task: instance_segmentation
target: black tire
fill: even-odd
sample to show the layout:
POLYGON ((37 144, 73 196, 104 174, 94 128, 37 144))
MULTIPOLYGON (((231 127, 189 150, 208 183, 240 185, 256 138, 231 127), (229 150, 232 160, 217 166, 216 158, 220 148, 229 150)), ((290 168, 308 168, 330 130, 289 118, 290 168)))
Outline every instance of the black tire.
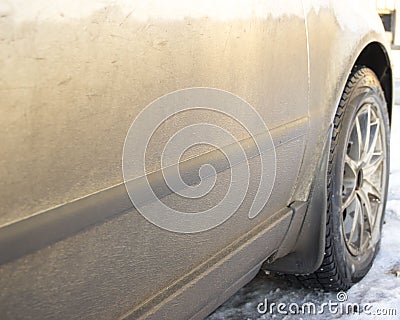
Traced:
POLYGON ((387 194, 389 169, 389 121, 386 102, 379 81, 373 71, 365 67, 355 67, 348 80, 334 119, 334 127, 331 142, 328 171, 328 186, 326 237, 325 254, 322 264, 314 273, 296 277, 302 285, 327 290, 346 290, 359 281, 367 274, 379 249, 382 224, 387 194), (358 158, 358 164, 365 162, 361 158, 368 159, 372 149, 374 162, 356 170, 355 162, 352 158, 358 158), (378 148, 371 139, 376 134, 384 157, 379 156, 378 148), (371 188, 372 177, 376 183, 376 190, 371 188), (366 129, 363 131, 361 123, 364 116, 366 129), (373 175, 369 175, 372 170, 372 165, 376 170, 373 175), (366 133, 364 140, 362 132, 370 132, 368 137, 366 133), (382 189, 379 194, 378 181, 382 189), (372 212, 376 212, 374 221, 372 212))

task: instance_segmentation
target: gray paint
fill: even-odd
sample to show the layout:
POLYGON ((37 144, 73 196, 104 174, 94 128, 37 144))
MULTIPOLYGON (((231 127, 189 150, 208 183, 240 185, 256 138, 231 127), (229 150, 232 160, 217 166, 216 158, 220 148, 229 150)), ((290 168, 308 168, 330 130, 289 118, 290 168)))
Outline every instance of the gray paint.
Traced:
MULTIPOLYGON (((383 43, 384 39, 379 19, 364 9, 364 1, 264 1, 260 7, 256 2, 220 1, 210 6, 205 2, 168 1, 168 11, 161 2, 92 1, 75 7, 73 2, 63 0, 58 7, 48 6, 44 0, 40 0, 19 6, 7 1, 0 9, 0 29, 4 39, 0 44, 0 136, 0 224, 7 230, 26 224, 23 233, 9 232, 5 239, 18 242, 46 215, 59 226, 65 224, 65 231, 52 233, 37 227, 35 233, 46 233, 43 238, 33 237, 37 243, 7 260, 0 268, 0 316, 7 319, 32 318, 108 319, 131 314, 148 300, 155 302, 144 310, 150 315, 158 309, 178 319, 188 300, 194 304, 192 317, 202 317, 214 307, 211 285, 215 286, 221 302, 252 275, 264 259, 275 252, 289 227, 293 211, 284 208, 295 200, 307 201, 327 130, 350 69, 365 46, 372 41, 383 43), (245 99, 259 111, 271 129, 279 128, 285 137, 277 151, 277 179, 269 202, 260 215, 251 221, 246 216, 257 181, 256 175, 243 205, 233 217, 219 227, 200 234, 182 235, 162 230, 149 223, 133 209, 126 210, 126 195, 117 192, 122 181, 121 160, 123 140, 132 120, 141 109, 156 98, 174 90, 194 86, 211 86, 230 91, 245 99), (248 256, 237 250, 235 256, 227 254, 244 234, 254 234, 254 240, 246 243, 248 256), (308 119, 308 134, 299 137, 291 124, 304 125, 299 119, 308 119), (178 299, 167 302, 163 292, 178 299), (275 232, 263 233, 258 228, 269 228, 275 232), (199 298, 197 305, 193 300, 195 291, 199 298)), ((188 115, 166 125, 164 133, 154 143, 149 163, 152 170, 158 170, 157 151, 173 128, 190 124, 194 117, 188 115)), ((173 193, 162 199, 171 204, 180 204, 189 210, 197 206, 207 207, 223 189, 229 178, 222 170, 214 197, 199 203, 181 203, 173 193)), ((246 139, 245 133, 228 121, 227 125, 239 139, 246 139)), ((202 113, 194 118, 223 123, 202 113)), ((209 151, 201 149, 187 156, 197 156, 209 151)), ((249 162, 257 173, 257 157, 249 162)))
MULTIPOLYGON (((65 204, 3 227, 0 234, 0 264, 8 262, 79 232, 89 226, 100 223, 117 215, 122 214, 133 207, 125 188, 125 184, 121 184, 66 204, 65 204)), ((226 170, 230 167, 221 154, 213 151, 182 162, 183 170, 189 174, 186 183, 193 185, 198 179, 197 174, 199 166, 204 163, 210 163, 216 168, 218 173, 226 170)), ((274 146, 278 148, 282 145, 296 139, 302 139, 306 132, 306 117, 271 131, 271 135, 276 142, 274 146)), ((148 176, 159 199, 171 194, 171 190, 166 186, 160 169, 148 176)), ((258 156, 258 150, 255 145, 242 141, 249 159, 258 156)), ((135 179, 129 183, 139 192, 144 179, 135 179)))

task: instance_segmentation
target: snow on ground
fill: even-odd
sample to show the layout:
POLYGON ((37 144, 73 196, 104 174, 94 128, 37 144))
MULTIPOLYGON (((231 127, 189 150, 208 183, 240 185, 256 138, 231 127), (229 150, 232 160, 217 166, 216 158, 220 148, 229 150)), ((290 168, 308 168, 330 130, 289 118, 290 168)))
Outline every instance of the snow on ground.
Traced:
POLYGON ((367 313, 347 315, 345 312, 335 311, 334 304, 330 313, 328 305, 324 307, 323 303, 336 303, 340 306, 337 293, 326 293, 309 289, 300 289, 289 286, 286 282, 260 272, 254 280, 240 290, 223 305, 207 318, 208 320, 233 319, 332 319, 400 319, 400 51, 392 52, 394 64, 394 73, 397 79, 396 83, 397 99, 393 114, 391 138, 391 166, 388 199, 383 229, 381 248, 371 269, 364 279, 347 291, 347 298, 341 305, 345 310, 351 302, 360 305, 367 313), (260 313, 257 307, 263 312, 266 298, 269 306, 273 303, 286 303, 284 311, 289 311, 289 304, 296 304, 291 307, 301 306, 306 303, 314 303, 318 311, 324 308, 324 313, 319 315, 294 315, 285 315, 278 313, 276 306, 272 312, 260 313), (392 313, 395 308, 396 315, 378 315, 376 314, 392 313))

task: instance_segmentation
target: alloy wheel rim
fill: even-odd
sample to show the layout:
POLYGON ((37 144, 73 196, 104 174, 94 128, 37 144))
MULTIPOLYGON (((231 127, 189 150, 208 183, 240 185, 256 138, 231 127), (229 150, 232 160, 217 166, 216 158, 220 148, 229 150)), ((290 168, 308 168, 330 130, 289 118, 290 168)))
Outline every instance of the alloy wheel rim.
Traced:
POLYGON ((341 210, 343 235, 347 247, 352 255, 357 256, 365 252, 373 243, 373 241, 376 237, 375 233, 380 231, 379 229, 382 206, 383 194, 385 182, 386 166, 385 161, 386 153, 382 120, 378 116, 376 111, 376 106, 370 103, 366 103, 361 107, 357 113, 351 128, 344 160, 344 166, 342 184, 341 210))

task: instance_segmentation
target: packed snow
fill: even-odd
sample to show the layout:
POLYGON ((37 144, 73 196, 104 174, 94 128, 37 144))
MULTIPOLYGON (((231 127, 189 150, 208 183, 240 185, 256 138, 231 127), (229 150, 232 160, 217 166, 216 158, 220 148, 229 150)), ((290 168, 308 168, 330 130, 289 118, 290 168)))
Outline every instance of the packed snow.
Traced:
POLYGON ((270 275, 260 272, 254 280, 240 290, 224 304, 208 317, 208 320, 227 319, 354 319, 400 319, 400 51, 393 51, 394 71, 396 79, 396 105, 393 110, 391 136, 391 164, 388 199, 384 221, 381 248, 371 269, 364 279, 355 285, 345 293, 326 293, 310 289, 301 289, 292 287, 286 282, 270 275), (292 315, 298 308, 304 312, 303 314, 292 315), (362 311, 358 314, 351 311, 358 307, 362 311), (281 303, 281 313, 277 309, 277 305, 281 303), (315 314, 312 308, 311 304, 315 305, 315 314), (270 311, 272 303, 276 304, 270 311))

